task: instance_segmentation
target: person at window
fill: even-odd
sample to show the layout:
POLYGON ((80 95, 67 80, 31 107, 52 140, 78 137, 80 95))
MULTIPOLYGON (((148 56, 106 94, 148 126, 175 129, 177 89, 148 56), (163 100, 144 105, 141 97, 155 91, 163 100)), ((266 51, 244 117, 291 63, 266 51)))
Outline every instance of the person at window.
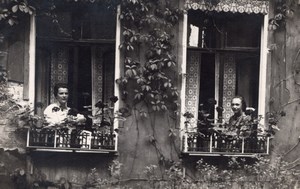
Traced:
POLYGON ((69 92, 67 84, 59 83, 54 86, 54 94, 56 101, 45 108, 44 113, 45 125, 48 127, 53 127, 58 129, 59 137, 57 141, 58 147, 80 147, 80 137, 78 140, 78 132, 81 130, 77 131, 77 126, 80 126, 83 130, 85 125, 86 119, 83 115, 78 113, 77 110, 71 108, 67 105, 69 94, 69 92))
POLYGON ((243 97, 241 96, 237 96, 233 98, 231 102, 231 108, 234 114, 230 117, 228 124, 228 129, 233 132, 235 132, 238 136, 243 135, 244 135, 251 130, 251 116, 245 114, 246 108, 246 103, 243 97))
POLYGON ((69 95, 68 85, 63 83, 59 83, 54 86, 54 94, 56 101, 48 106, 46 108, 44 111, 44 115, 45 121, 48 126, 62 126, 68 124, 66 123, 70 123, 83 124, 86 120, 86 119, 83 115, 78 113, 76 110, 69 108, 67 104, 69 95))

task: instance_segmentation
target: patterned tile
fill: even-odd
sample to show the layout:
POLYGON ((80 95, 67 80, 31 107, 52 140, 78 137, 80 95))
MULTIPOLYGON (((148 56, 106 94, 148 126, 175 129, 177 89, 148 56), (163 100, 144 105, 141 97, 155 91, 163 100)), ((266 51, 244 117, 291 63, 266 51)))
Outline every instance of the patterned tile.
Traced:
POLYGON ((228 54, 224 56, 224 67, 223 74, 224 72, 223 79, 223 95, 222 93, 223 99, 223 105, 224 111, 223 116, 225 120, 227 122, 232 114, 231 107, 231 101, 234 96, 235 96, 236 84, 236 65, 235 61, 234 56, 233 54, 228 54))

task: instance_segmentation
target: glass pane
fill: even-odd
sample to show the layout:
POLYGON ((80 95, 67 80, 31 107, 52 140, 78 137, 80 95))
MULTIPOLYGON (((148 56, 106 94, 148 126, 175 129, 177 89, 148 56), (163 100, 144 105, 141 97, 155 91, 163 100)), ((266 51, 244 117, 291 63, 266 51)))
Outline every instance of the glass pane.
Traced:
POLYGON ((240 15, 238 16, 233 15, 227 16, 227 18, 224 22, 224 26, 226 33, 226 43, 225 41, 226 47, 257 47, 257 49, 260 45, 260 37, 261 33, 260 31, 262 19, 263 18, 258 15, 240 15))
POLYGON ((199 101, 200 111, 202 108, 206 112, 210 114, 209 118, 212 119, 214 118, 214 109, 215 107, 213 103, 212 103, 215 99, 215 54, 210 54, 204 53, 206 54, 202 54, 201 58, 200 85, 200 92, 199 101))
POLYGON ((264 18, 260 15, 253 14, 227 13, 205 12, 198 10, 189 10, 188 15, 188 33, 187 37, 189 47, 207 48, 226 48, 230 47, 241 48, 259 48, 260 43, 261 25, 264 18))
POLYGON ((89 5, 81 6, 75 5, 70 7, 67 12, 64 8, 59 8, 56 12, 51 15, 37 15, 37 37, 58 38, 71 38, 76 40, 83 39, 115 39, 116 21, 116 16, 113 10, 109 10, 104 6, 93 6, 89 5))
POLYGON ((37 37, 41 37, 58 38, 71 38, 72 34, 72 13, 70 12, 64 11, 66 12, 59 12, 55 13, 56 18, 52 18, 51 16, 43 15, 37 15, 36 21, 37 23, 36 31, 37 33, 37 37))
POLYGON ((255 108, 257 111, 258 103, 258 97, 259 75, 259 59, 258 55, 244 54, 240 54, 236 57, 237 69, 237 94, 242 95, 245 99, 247 106, 255 108))

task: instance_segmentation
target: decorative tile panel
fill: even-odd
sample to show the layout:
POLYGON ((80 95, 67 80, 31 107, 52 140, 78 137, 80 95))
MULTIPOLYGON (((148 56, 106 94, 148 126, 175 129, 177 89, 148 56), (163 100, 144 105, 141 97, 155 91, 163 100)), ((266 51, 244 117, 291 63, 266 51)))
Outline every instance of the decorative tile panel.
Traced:
POLYGON ((103 86, 103 49, 99 47, 96 47, 95 58, 95 64, 93 64, 93 70, 95 71, 94 74, 93 79, 94 77, 94 83, 93 88, 94 94, 96 98, 96 101, 102 100, 103 86))
POLYGON ((186 106, 185 109, 186 113, 187 111, 193 114, 196 119, 198 116, 198 104, 199 98, 200 78, 200 73, 201 55, 199 52, 195 51, 189 51, 188 54, 187 66, 186 75, 186 93, 185 101, 186 106))
POLYGON ((109 69, 105 68, 105 65, 110 68, 112 66, 109 64, 114 64, 114 59, 110 60, 109 58, 105 57, 108 53, 107 52, 109 48, 110 47, 104 47, 96 46, 94 50, 94 59, 92 62, 92 69, 93 79, 92 83, 93 93, 93 100, 92 104, 94 105, 96 103, 101 100, 102 101, 107 102, 109 98, 113 96, 114 84, 114 70, 109 69))
POLYGON ((227 122, 232 114, 231 107, 231 102, 232 98, 237 94, 235 94, 236 88, 236 67, 235 58, 233 54, 228 54, 224 56, 224 58, 223 85, 223 95, 222 93, 223 99, 223 106, 224 110, 223 117, 225 120, 227 122))
POLYGON ((114 66, 111 65, 114 64, 114 60, 111 53, 110 52, 108 56, 105 60, 104 58, 104 62, 106 65, 104 71, 105 87, 104 85, 105 90, 104 93, 105 93, 104 97, 104 101, 108 101, 110 97, 114 96, 114 82, 115 84, 114 77, 114 66), (105 62, 106 61, 108 62, 105 62))
POLYGON ((51 81, 50 92, 50 103, 53 103, 55 100, 55 98, 53 94, 53 89, 56 83, 68 83, 68 73, 69 53, 69 48, 67 47, 57 47, 56 45, 56 48, 53 48, 51 54, 51 64, 50 73, 51 73, 50 77, 51 81))

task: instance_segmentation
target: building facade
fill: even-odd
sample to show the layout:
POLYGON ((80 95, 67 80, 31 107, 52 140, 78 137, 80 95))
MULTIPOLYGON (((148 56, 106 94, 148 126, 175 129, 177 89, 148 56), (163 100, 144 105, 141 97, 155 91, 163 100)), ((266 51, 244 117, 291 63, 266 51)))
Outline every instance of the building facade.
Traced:
MULTIPOLYGON (((134 90, 136 84, 130 84, 130 73, 137 76, 128 65, 128 56, 137 58, 141 65, 147 65, 151 57, 144 57, 147 48, 141 44, 134 46, 130 52, 124 48, 130 28, 126 28, 125 7, 116 4, 112 9, 108 9, 106 4, 98 1, 90 3, 73 1, 57 1, 55 10, 51 13, 37 11, 26 18, 12 30, 3 27, 1 44, 0 64, 4 70, 8 72, 8 79, 11 89, 16 96, 29 102, 34 109, 34 114, 41 115, 45 107, 54 101, 53 90, 54 83, 69 83, 70 92, 70 105, 75 108, 90 115, 96 115, 95 105, 99 102, 108 102, 113 95, 120 99, 111 105, 114 112, 131 110, 123 118, 113 120, 110 131, 94 133, 80 136, 80 146, 69 146, 61 147, 56 143, 61 143, 59 131, 44 132, 30 130, 23 141, 8 136, 13 132, 3 122, 1 126, 3 139, 0 140, 3 151, 3 162, 9 162, 5 157, 9 157, 12 152, 21 153, 22 157, 15 166, 26 170, 27 180, 38 172, 43 175, 47 181, 56 182, 63 178, 80 187, 86 181, 91 169, 96 168, 103 178, 108 178, 113 173, 108 168, 114 161, 122 164, 122 178, 129 182, 142 181, 145 177, 142 173, 148 165, 160 165, 161 169, 157 171, 157 175, 164 176, 164 169, 174 162, 183 161, 185 175, 194 175, 197 161, 202 158, 215 158, 215 161, 221 162, 228 157, 236 156, 249 158, 260 155, 273 159, 281 155, 293 166, 297 166, 298 145, 300 132, 298 126, 299 85, 298 81, 299 29, 296 24, 300 18, 298 3, 293 1, 285 11, 286 15, 279 20, 275 2, 262 0, 253 1, 247 0, 222 0, 216 1, 194 0, 181 0, 167 4, 161 3, 165 8, 169 6, 182 11, 176 24, 171 27, 172 39, 172 47, 170 51, 175 58, 176 63, 172 68, 170 84, 166 82, 165 87, 169 85, 177 89, 177 114, 169 114, 169 111, 157 111, 154 105, 149 109, 145 103, 135 103, 138 92, 134 90), (281 114, 276 123, 280 129, 273 137, 257 137, 256 145, 250 149, 246 140, 234 141, 225 149, 219 146, 226 143, 217 136, 203 132, 202 140, 199 134, 204 129, 196 120, 201 120, 204 112, 216 123, 227 122, 231 114, 231 99, 237 95, 243 95, 248 106, 254 108, 254 117, 263 117, 259 122, 263 129, 268 129, 271 114, 281 114), (125 96, 123 87, 117 80, 121 78, 129 80, 125 96), (240 143, 235 151, 226 151, 233 148, 233 143, 240 143), (191 113, 194 117, 187 122, 186 112, 191 113), (51 142, 47 142, 50 136, 56 138, 51 142), (222 112, 218 111, 215 107, 223 107, 222 112)), ((145 89, 142 95, 154 94, 153 99, 163 101, 145 85, 145 89)), ((50 5, 42 5, 38 8, 42 10, 50 5)), ((7 171, 2 171, 3 178, 7 177, 7 171)), ((138 2, 131 1, 133 8, 138 2)), ((152 28, 144 28, 139 31, 150 30, 152 28)), ((8 0, 2 4, 9 4, 8 0)), ((159 108, 164 109, 160 103, 159 108)))

